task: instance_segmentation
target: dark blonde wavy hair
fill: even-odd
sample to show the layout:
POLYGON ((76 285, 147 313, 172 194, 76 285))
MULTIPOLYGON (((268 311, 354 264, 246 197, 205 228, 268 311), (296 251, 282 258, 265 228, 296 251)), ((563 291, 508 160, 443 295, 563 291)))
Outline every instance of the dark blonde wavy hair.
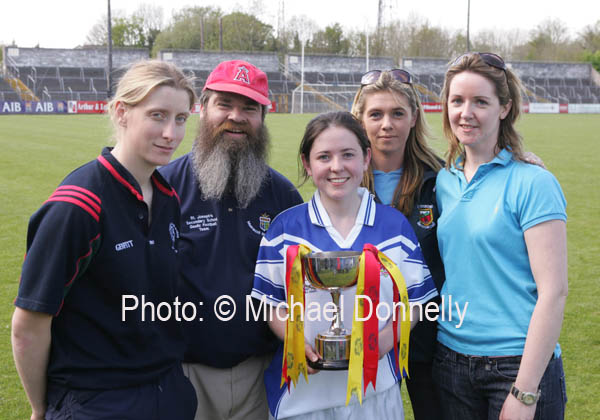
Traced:
MULTIPOLYGON (((410 216, 422 185, 425 172, 428 168, 437 172, 441 167, 441 160, 428 144, 427 139, 430 135, 430 129, 425 119, 423 107, 413 86, 394 79, 389 72, 384 71, 375 83, 363 86, 357 91, 353 103, 351 112, 359 121, 363 121, 366 99, 370 95, 381 92, 387 92, 394 96, 398 102, 402 95, 408 100, 412 113, 416 115, 416 123, 410 130, 404 151, 403 170, 401 179, 394 192, 392 206, 398 209, 406 216, 410 216)), ((366 173, 362 184, 374 194, 373 158, 366 173)))
POLYGON ((450 168, 456 161, 458 157, 462 157, 464 163, 465 153, 464 148, 452 131, 448 115, 448 101, 450 84, 457 74, 467 71, 483 76, 494 85, 496 94, 501 105, 505 105, 512 101, 511 107, 505 118, 501 120, 495 154, 505 148, 511 151, 514 159, 523 160, 523 149, 522 138, 515 128, 515 124, 521 113, 522 101, 521 97, 522 85, 517 75, 510 69, 503 70, 487 64, 477 52, 464 55, 450 65, 445 76, 442 92, 443 128, 443 132, 449 143, 449 147, 446 157, 446 167, 450 168))

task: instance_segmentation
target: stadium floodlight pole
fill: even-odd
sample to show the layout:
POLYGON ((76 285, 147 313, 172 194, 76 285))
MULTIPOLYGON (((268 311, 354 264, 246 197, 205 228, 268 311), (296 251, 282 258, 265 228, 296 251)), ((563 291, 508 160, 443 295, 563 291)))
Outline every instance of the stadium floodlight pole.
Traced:
POLYGON ((107 80, 107 86, 108 84, 107 93, 107 99, 110 99, 112 96, 112 34, 111 15, 111 11, 110 0, 107 0, 108 6, 107 18, 107 22, 108 34, 107 33, 108 41, 107 40, 108 48, 108 59, 107 80))
POLYGON ((369 33, 368 26, 365 31, 366 35, 366 67, 365 72, 368 72, 369 70, 369 33))
POLYGON ((301 87, 300 108, 300 113, 303 114, 303 106, 304 86, 304 51, 305 49, 304 40, 302 40, 301 51, 301 87))
POLYGON ((467 19, 467 38, 466 36, 467 44, 467 51, 469 51, 471 50, 470 45, 470 0, 468 0, 467 19))

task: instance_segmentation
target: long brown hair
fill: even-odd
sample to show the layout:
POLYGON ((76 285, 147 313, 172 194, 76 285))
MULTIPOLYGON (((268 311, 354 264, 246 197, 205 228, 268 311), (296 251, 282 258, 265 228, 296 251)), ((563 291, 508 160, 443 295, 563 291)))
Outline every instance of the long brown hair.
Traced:
POLYGON ((461 155, 465 159, 464 148, 452 131, 448 115, 448 109, 449 87, 455 75, 467 71, 483 76, 494 85, 496 94, 499 100, 500 105, 506 105, 512 101, 510 110, 505 118, 501 120, 495 154, 505 148, 511 151, 514 159, 523 160, 523 148, 521 135, 516 131, 515 124, 521 113, 521 97, 522 85, 515 73, 508 68, 504 70, 487 64, 478 53, 470 53, 462 56, 458 61, 451 64, 446 73, 442 93, 443 127, 443 132, 449 143, 449 148, 446 159, 446 167, 450 168, 461 155))
MULTIPOLYGON (((383 71, 376 83, 363 86, 356 93, 352 107, 352 113, 359 121, 363 121, 366 99, 369 95, 380 92, 388 92, 398 99, 402 95, 408 100, 412 113, 416 115, 416 123, 410 130, 404 152, 402 177, 394 192, 392 206, 398 209, 406 216, 410 216, 422 185, 425 172, 427 168, 437 172, 441 167, 440 159, 427 142, 430 130, 424 116, 424 111, 417 94, 412 85, 395 80, 388 71, 383 71)), ((373 193, 375 193, 372 160, 363 180, 363 185, 373 193)))

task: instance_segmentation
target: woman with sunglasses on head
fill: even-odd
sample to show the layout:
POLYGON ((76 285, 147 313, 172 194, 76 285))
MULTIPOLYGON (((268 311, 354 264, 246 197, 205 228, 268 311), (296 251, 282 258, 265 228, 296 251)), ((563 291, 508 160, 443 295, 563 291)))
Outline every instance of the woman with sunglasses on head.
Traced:
MULTIPOLYGON (((442 166, 442 161, 427 144, 429 130, 419 98, 411 82, 411 75, 403 69, 393 69, 388 71, 373 70, 363 75, 360 88, 355 97, 352 112, 365 128, 371 144, 372 158, 364 183, 375 196, 376 201, 397 208, 406 216, 415 232, 436 287, 439 292, 444 281, 444 271, 438 248, 436 233, 439 214, 435 196, 435 182, 437 173, 442 166)), ((432 378, 432 368, 433 356, 436 345, 437 323, 423 317, 411 333, 409 352, 409 369, 410 379, 405 380, 416 420, 443 419, 438 390, 432 378)))
POLYGON ((561 328, 567 292, 566 203, 559 184, 551 173, 537 166, 524 164, 522 160, 522 140, 514 126, 521 110, 521 83, 498 55, 487 53, 468 53, 455 60, 446 73, 442 95, 444 133, 450 143, 445 169, 441 170, 437 179, 437 199, 441 214, 438 225, 438 239, 446 274, 442 295, 461 305, 469 304, 463 324, 459 327, 456 321, 456 309, 452 307, 452 320, 439 321, 438 346, 434 363, 434 374, 440 388, 445 415, 451 419, 563 419, 566 397, 560 347, 557 342, 561 328))
MULTIPOLYGON (((349 112, 332 112, 319 115, 309 122, 300 145, 299 157, 301 161, 304 180, 312 179, 317 189, 310 202, 286 210, 274 219, 261 243, 258 255, 252 296, 258 300, 265 299, 272 311, 268 325, 283 342, 285 336, 287 311, 282 303, 293 304, 294 300, 288 301, 288 289, 294 286, 286 286, 286 268, 289 246, 301 244, 316 252, 331 251, 362 251, 365 244, 372 244, 388 256, 400 270, 406 282, 409 303, 422 304, 438 293, 431 279, 413 231, 401 213, 387 206, 375 203, 371 194, 360 186, 371 157, 369 141, 360 123, 349 112)), ((397 384, 400 374, 393 348, 394 335, 390 312, 381 311, 374 328, 379 327, 378 355, 375 355, 376 375, 376 388, 368 385, 361 404, 353 397, 346 406, 349 370, 321 370, 307 369, 310 376, 307 383, 302 376, 288 388, 282 381, 283 343, 265 374, 268 402, 272 417, 298 420, 403 419, 402 399, 397 384)), ((327 291, 316 289, 305 292, 304 356, 312 362, 318 362, 319 356, 313 347, 316 335, 330 328, 331 320, 321 316, 311 317, 309 307, 325 308, 331 304, 331 295, 327 291)), ((342 315, 344 323, 348 329, 353 322, 356 286, 342 291, 343 306, 342 315)), ((392 281, 389 276, 381 276, 380 302, 389 307, 394 302, 392 281)), ((304 362, 292 355, 285 365, 291 368, 304 362)), ((417 316, 412 316, 411 327, 417 322, 417 316)))
POLYGON ((149 59, 132 65, 120 79, 115 95, 108 105, 116 140, 114 148, 105 147, 96 159, 71 172, 29 221, 27 246, 12 323, 12 347, 16 366, 32 409, 31 419, 192 419, 196 410, 196 397, 193 387, 182 371, 183 335, 176 318, 153 308, 176 301, 178 229, 180 219, 179 198, 155 167, 166 164, 184 137, 186 122, 196 98, 193 83, 173 64, 149 59))

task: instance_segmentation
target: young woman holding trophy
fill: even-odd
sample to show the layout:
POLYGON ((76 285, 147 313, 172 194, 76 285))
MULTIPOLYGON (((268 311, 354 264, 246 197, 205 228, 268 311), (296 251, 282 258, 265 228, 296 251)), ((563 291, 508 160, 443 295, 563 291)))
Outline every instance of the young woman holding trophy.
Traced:
POLYGON ((346 111, 319 115, 308 124, 300 146, 300 155, 305 181, 310 177, 318 189, 310 201, 287 210, 274 219, 260 245, 252 296, 270 305, 270 327, 283 342, 264 376, 272 418, 333 419, 363 418, 392 419, 403 418, 402 401, 396 382, 407 374, 408 332, 419 318, 417 304, 426 303, 437 293, 414 232, 405 217, 396 209, 376 203, 370 193, 360 185, 371 158, 370 143, 359 121, 346 111), (344 329, 344 325, 352 327, 351 332, 344 329), (409 317, 409 306, 415 316, 409 317), (400 350, 394 345, 400 340, 400 350), (306 380, 297 379, 303 373, 306 380))

